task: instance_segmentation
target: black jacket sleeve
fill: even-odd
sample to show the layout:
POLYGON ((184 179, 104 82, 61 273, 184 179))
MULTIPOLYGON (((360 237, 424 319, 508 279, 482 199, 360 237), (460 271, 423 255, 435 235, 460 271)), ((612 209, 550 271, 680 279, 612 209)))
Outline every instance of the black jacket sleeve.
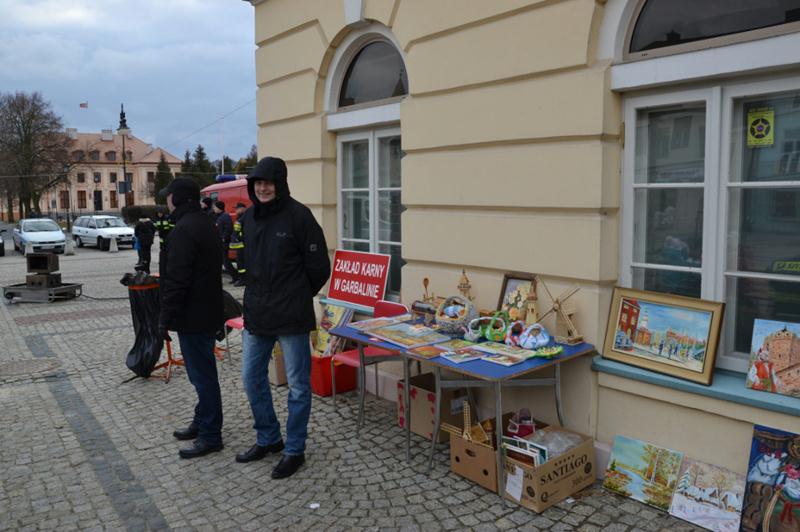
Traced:
POLYGON ((302 250, 306 274, 308 278, 312 296, 317 294, 327 281, 331 272, 328 251, 323 231, 311 212, 306 210, 304 218, 304 227, 302 233, 302 250))
POLYGON ((231 217, 226 213, 223 212, 217 217, 216 224, 221 238, 223 242, 230 242, 232 235, 233 229, 233 225, 231 217))
POLYGON ((166 269, 161 275, 160 288, 162 292, 161 309, 159 323, 161 328, 169 328, 184 307, 192 283, 193 271, 192 265, 197 251, 197 244, 194 238, 181 228, 175 228, 170 235, 167 250, 166 269))

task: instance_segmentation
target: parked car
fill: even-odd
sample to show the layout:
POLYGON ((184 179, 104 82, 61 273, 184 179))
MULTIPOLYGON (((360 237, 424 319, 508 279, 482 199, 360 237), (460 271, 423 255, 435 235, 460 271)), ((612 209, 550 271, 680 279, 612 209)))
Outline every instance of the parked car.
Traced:
POLYGON ((118 246, 127 245, 133 247, 134 241, 134 230, 126 225, 121 217, 106 215, 89 215, 77 218, 73 224, 72 231, 72 236, 77 246, 94 245, 101 250, 107 251, 110 246, 111 239, 116 239, 118 246))
POLYGON ((4 229, 0 229, 0 256, 4 256, 5 254, 5 243, 3 238, 2 233, 4 233, 8 230, 4 229))
POLYGON ((48 252, 63 253, 65 249, 66 237, 64 233, 58 224, 49 218, 32 218, 21 220, 14 226, 12 238, 15 250, 19 250, 24 255, 26 247, 30 243, 34 252, 48 252))

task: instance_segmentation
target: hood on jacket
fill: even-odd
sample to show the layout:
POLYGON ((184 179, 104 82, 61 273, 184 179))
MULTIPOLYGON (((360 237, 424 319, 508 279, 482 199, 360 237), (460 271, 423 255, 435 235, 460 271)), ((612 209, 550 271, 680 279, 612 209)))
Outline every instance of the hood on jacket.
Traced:
POLYGON ((287 178, 288 172, 284 160, 276 157, 265 157, 260 160, 255 167, 247 177, 247 186, 248 194, 255 208, 257 215, 263 212, 270 212, 279 208, 283 204, 290 195, 287 178), (267 203, 260 202, 254 192, 254 183, 258 180, 267 180, 271 181, 275 184, 276 194, 275 199, 267 203))

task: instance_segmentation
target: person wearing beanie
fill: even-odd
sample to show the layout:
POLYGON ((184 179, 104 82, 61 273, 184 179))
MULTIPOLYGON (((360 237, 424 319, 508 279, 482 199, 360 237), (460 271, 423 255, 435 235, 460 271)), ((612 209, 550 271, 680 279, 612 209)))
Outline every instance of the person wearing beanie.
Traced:
POLYGON ((238 272, 233 266, 228 256, 228 252, 233 232, 233 223, 231 217, 225 210, 225 203, 222 201, 216 201, 212 207, 216 219, 215 223, 223 246, 223 257, 222 259, 225 272, 230 275, 232 284, 238 282, 238 272))
POLYGON ((267 157, 260 160, 247 179, 248 193, 253 205, 243 213, 242 220, 247 278, 244 294, 243 381, 254 419, 256 442, 249 450, 237 455, 237 462, 250 462, 264 458, 268 454, 282 452, 282 458, 270 473, 273 479, 285 478, 294 474, 304 463, 308 421, 311 409, 311 361, 309 334, 316 326, 313 298, 325 284, 330 274, 330 263, 327 246, 322 230, 309 209, 289 195, 286 163, 281 158, 267 157), (268 377, 268 366, 275 341, 280 342, 289 386, 288 409, 285 445, 281 435, 281 428, 275 412, 268 377))
POLYGON ((215 334, 223 325, 223 293, 220 273, 221 267, 222 246, 214 223, 201 211, 199 186, 192 179, 176 178, 160 193, 166 197, 171 219, 174 225, 168 235, 165 248, 160 258, 160 275, 161 307, 159 319, 159 329, 161 337, 169 341, 168 331, 176 331, 188 377, 195 389, 198 397, 193 419, 187 428, 176 430, 173 434, 178 440, 194 440, 192 445, 179 451, 181 459, 199 457, 222 449, 222 402, 214 352, 215 334))

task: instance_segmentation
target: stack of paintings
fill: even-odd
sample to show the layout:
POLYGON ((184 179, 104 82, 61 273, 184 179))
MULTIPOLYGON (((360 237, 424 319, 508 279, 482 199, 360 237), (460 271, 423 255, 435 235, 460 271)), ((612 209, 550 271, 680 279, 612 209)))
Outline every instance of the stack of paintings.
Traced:
POLYGON ((763 426, 755 425, 751 447, 741 520, 741 531, 746 532, 800 532, 800 435, 763 426))

